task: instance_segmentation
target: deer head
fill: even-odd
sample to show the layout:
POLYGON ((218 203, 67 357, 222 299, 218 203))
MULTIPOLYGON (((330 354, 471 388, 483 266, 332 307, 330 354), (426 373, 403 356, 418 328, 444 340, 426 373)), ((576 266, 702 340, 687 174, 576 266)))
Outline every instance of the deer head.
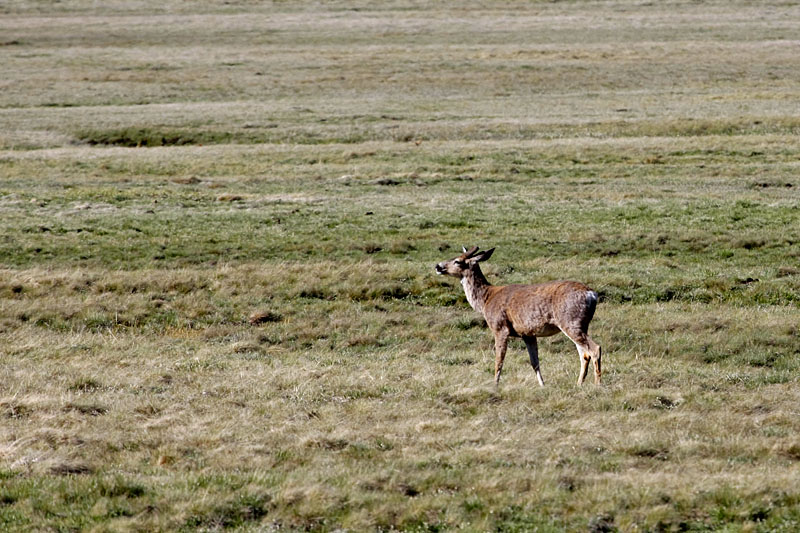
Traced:
POLYGON ((476 246, 468 250, 464 246, 462 254, 450 260, 438 263, 435 268, 437 274, 445 274, 460 278, 464 276, 466 272, 475 268, 479 262, 489 259, 494 251, 494 248, 484 251, 479 252, 479 248, 476 246))

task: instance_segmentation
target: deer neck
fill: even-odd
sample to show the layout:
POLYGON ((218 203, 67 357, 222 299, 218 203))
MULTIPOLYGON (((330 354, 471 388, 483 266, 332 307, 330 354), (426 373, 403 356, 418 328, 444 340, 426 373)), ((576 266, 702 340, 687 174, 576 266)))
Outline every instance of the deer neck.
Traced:
POLYGON ((479 267, 476 267, 465 272, 461 279, 461 283, 464 289, 466 297, 472 308, 479 312, 483 312, 485 302, 488 295, 488 288, 492 285, 486 280, 479 267))

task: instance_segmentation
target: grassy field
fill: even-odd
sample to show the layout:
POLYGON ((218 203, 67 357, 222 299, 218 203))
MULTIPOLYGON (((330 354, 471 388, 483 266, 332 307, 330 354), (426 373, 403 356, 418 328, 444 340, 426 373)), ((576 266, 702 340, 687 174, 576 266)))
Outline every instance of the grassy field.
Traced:
POLYGON ((4 531, 701 531, 798 531, 800 518, 800 6, 792 2, 467 1, 451 2, 232 2, 24 0, 0 3, 0 527, 4 531), (579 363, 573 344, 562 335, 539 341, 545 388, 539 388, 521 341, 512 341, 500 388, 493 387, 492 337, 455 280, 434 276, 433 265, 458 253, 462 245, 498 248, 483 270, 494 284, 577 278, 596 289, 602 298, 590 332, 603 347, 604 383, 575 387, 579 363))

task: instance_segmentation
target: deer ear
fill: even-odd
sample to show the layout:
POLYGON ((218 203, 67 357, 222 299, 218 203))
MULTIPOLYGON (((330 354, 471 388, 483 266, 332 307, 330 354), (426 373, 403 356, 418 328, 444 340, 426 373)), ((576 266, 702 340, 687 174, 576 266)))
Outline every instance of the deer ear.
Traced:
POLYGON ((488 250, 482 251, 474 255, 471 259, 472 262, 479 262, 484 261, 490 258, 496 248, 493 248, 488 250))
POLYGON ((467 252, 467 248, 464 246, 462 246, 462 253, 466 254, 467 252))

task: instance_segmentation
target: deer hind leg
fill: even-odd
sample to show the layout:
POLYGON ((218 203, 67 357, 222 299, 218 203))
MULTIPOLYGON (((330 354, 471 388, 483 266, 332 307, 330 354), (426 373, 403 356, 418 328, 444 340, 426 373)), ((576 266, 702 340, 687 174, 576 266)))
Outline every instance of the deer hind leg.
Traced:
POLYGON ((601 347, 597 344, 584 332, 580 330, 562 330, 575 344, 578 351, 581 362, 581 367, 577 383, 578 385, 582 385, 588 373, 588 364, 590 360, 593 362, 595 377, 594 381, 598 385, 601 381, 601 347))
POLYGON ((596 344, 589 338, 590 348, 592 352, 592 356, 591 357, 593 362, 595 375, 595 383, 600 385, 601 381, 601 346, 596 344))
POLYGON ((588 373, 588 365, 590 360, 590 356, 586 353, 581 354, 580 348, 578 348, 581 359, 581 367, 577 383, 580 387, 584 381, 588 373))
POLYGON ((543 387, 544 385, 543 379, 540 371, 538 355, 538 348, 537 341, 536 337, 523 337, 529 356, 531 364, 536 374, 539 385, 543 387))
POLYGON ((507 331, 502 330, 495 333, 495 385, 499 385, 500 377, 507 349, 507 343, 509 335, 507 331))

